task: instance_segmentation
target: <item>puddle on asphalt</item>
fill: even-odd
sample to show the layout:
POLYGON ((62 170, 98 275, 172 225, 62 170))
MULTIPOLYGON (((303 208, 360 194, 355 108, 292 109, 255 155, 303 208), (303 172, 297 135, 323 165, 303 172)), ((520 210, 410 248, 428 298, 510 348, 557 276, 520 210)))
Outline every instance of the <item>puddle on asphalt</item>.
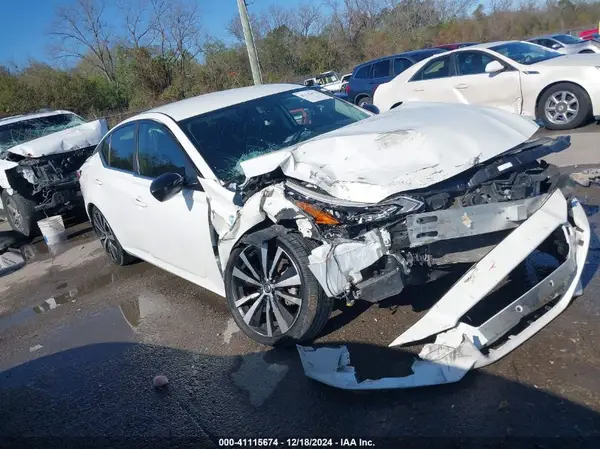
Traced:
POLYGON ((120 305, 119 308, 124 318, 132 328, 137 328, 145 318, 157 313, 160 308, 159 304, 152 299, 145 295, 139 295, 139 296, 120 305))
MULTIPOLYGON (((93 292, 114 282, 120 278, 116 272, 111 272, 95 278, 86 283, 58 295, 54 295, 38 304, 33 307, 29 307, 12 314, 0 318, 0 332, 5 330, 11 327, 22 323, 27 320, 40 314, 46 313, 63 305, 76 302, 77 297, 93 292)), ((67 287, 68 283, 62 283, 57 287, 60 289, 67 287)))

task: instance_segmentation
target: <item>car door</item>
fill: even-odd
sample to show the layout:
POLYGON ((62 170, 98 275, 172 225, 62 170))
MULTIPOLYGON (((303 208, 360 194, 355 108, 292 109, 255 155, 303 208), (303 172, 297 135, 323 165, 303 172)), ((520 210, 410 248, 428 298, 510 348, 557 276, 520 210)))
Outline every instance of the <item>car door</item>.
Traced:
POLYGON ((408 82, 408 88, 409 96, 405 101, 410 101, 415 100, 419 101, 442 102, 456 102, 456 96, 452 94, 453 71, 450 55, 445 55, 434 59, 425 64, 408 82))
POLYGON ((452 79, 452 90, 456 98, 456 102, 470 104, 496 107, 511 112, 520 114, 522 110, 522 98, 520 76, 520 72, 505 62, 500 60, 485 52, 473 50, 454 53, 455 71, 456 75, 452 79), (499 61, 506 69, 496 73, 486 73, 485 68, 491 61, 499 61))
POLYGON ((222 279, 215 257, 212 232, 209 223, 209 209, 206 195, 198 180, 200 174, 176 138, 166 125, 150 120, 139 121, 137 162, 139 174, 136 181, 136 199, 139 203, 140 217, 144 215, 144 250, 150 255, 150 261, 180 276, 217 292, 223 292, 222 279), (175 172, 185 177, 185 184, 183 190, 168 200, 160 202, 150 193, 150 187, 153 180, 163 174, 175 172))
POLYGON ((136 123, 129 123, 117 128, 108 135, 103 141, 100 148, 100 153, 103 169, 94 171, 93 176, 95 204, 106 218, 124 249, 139 256, 137 236, 137 221, 135 217, 134 198, 132 194, 132 186, 135 176, 135 158, 136 144, 135 137, 136 123))

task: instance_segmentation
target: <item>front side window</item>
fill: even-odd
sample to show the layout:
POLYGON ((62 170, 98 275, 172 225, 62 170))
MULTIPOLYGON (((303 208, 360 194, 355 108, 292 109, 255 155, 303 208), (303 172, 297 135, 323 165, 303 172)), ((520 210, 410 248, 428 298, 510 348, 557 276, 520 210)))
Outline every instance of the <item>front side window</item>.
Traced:
POLYGON ((135 124, 133 123, 120 127, 110 135, 108 165, 113 168, 134 172, 135 140, 135 124))
POLYGON ((495 59, 488 55, 482 52, 476 52, 467 51, 463 52, 456 53, 458 75, 466 75, 485 74, 486 65, 495 60, 495 59))
POLYGON ((244 180, 244 175, 239 164, 245 160, 293 146, 303 141, 357 122, 370 116, 367 112, 333 96, 314 89, 303 88, 295 90, 267 96, 196 116, 179 122, 182 129, 217 176, 226 182, 240 182, 244 180))
POLYGON ((520 64, 529 65, 539 62, 563 56, 562 54, 551 49, 544 48, 528 42, 509 42, 489 48, 494 51, 520 64))
POLYGON ((153 122, 140 122, 138 130, 138 154, 139 174, 146 177, 155 178, 166 173, 177 173, 184 177, 188 184, 197 184, 196 173, 191 163, 185 154, 183 149, 167 129, 163 125, 153 122))
POLYGON ((411 66, 412 66, 412 62, 405 58, 395 58, 394 61, 394 75, 398 75, 411 66))
POLYGON ((391 60, 387 59, 374 63, 373 66, 373 78, 388 77, 390 74, 390 61, 391 60))

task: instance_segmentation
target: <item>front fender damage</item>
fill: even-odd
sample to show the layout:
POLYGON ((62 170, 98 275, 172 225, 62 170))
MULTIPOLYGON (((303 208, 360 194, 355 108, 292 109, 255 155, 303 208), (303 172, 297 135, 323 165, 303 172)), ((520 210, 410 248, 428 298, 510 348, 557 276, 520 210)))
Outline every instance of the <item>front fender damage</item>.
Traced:
MULTIPOLYGON (((360 271, 372 265, 387 253, 391 244, 390 233, 384 229, 375 229, 363 234, 359 239, 335 239, 327 240, 322 237, 310 217, 285 196, 283 183, 275 184, 265 188, 248 198, 243 205, 236 205, 236 193, 225 189, 215 181, 202 179, 201 183, 206 193, 211 223, 218 237, 217 245, 219 266, 225 267, 232 249, 248 231, 267 220, 274 224, 282 222, 295 223, 296 228, 304 237, 319 240, 322 244, 313 250, 309 256, 309 267, 312 272, 327 295, 333 297, 348 293, 350 288, 362 280, 360 271)), ((264 234, 263 239, 271 238, 273 234, 264 234)))
POLYGON ((285 197, 283 183, 275 184, 265 188, 251 196, 243 205, 236 205, 235 193, 225 189, 214 180, 202 179, 201 183, 206 193, 209 210, 209 219, 218 237, 217 245, 218 253, 218 260, 221 267, 225 267, 232 249, 248 231, 266 220, 276 224, 283 220, 295 222, 298 231, 307 238, 317 238, 318 232, 311 220, 294 204, 285 197))

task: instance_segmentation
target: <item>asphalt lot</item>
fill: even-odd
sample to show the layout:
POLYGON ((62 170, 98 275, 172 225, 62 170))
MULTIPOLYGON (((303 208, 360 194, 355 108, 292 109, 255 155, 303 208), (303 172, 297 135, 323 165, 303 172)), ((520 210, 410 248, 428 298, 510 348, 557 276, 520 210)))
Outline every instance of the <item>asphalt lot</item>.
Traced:
MULTIPOLYGON (((600 242, 595 234, 600 226, 600 188, 578 188, 578 197, 586 206, 594 235, 584 275, 584 295, 535 337, 496 364, 469 374, 458 384, 405 391, 354 393, 335 390, 305 378, 295 349, 271 349, 252 342, 239 331, 227 311, 224 300, 192 284, 142 262, 120 269, 109 263, 87 222, 69 227, 70 240, 56 253, 51 254, 42 241, 27 247, 32 257, 23 268, 0 279, 0 435, 7 437, 33 436, 70 437, 126 437, 125 444, 147 447, 153 437, 191 437, 195 447, 218 446, 219 438, 237 437, 429 437, 438 445, 475 437, 479 443, 504 441, 508 437, 535 437, 542 447, 561 447, 566 440, 551 440, 556 437, 567 437, 569 446, 586 445, 596 448, 600 437, 600 279, 596 273, 600 259, 600 242), (166 375, 170 381, 168 388, 157 392, 151 384, 156 375, 166 375)), ((398 297, 374 307, 362 302, 335 312, 317 344, 348 343, 354 365, 363 379, 407 374, 417 348, 391 349, 386 346, 423 313, 424 303, 438 299, 453 278, 417 289, 407 289, 398 297)), ((64 445, 60 440, 45 440, 45 444, 64 445)), ((589 134, 593 127, 575 134, 589 134)))

